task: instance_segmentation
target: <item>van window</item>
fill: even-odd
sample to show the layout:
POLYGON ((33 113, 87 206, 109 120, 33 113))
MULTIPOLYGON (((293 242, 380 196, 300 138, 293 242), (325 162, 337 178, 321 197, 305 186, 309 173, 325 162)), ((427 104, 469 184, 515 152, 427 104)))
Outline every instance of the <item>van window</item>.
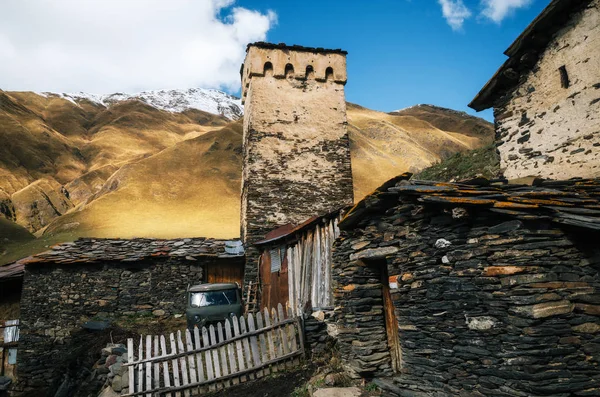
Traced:
POLYGON ((229 305, 238 303, 237 294, 237 289, 231 289, 229 290, 212 291, 202 292, 195 292, 191 293, 190 302, 191 307, 203 307, 221 305, 229 305))

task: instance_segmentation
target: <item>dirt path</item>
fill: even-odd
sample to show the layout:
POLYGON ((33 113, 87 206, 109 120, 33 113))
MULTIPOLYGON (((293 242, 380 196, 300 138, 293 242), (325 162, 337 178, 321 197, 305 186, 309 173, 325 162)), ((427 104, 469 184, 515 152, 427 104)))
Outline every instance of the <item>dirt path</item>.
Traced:
POLYGON ((274 375, 255 381, 250 381, 238 386, 232 387, 209 396, 213 397, 229 397, 233 396, 238 397, 278 397, 291 396, 296 388, 304 386, 316 370, 312 367, 305 366, 292 371, 288 371, 284 373, 274 375))

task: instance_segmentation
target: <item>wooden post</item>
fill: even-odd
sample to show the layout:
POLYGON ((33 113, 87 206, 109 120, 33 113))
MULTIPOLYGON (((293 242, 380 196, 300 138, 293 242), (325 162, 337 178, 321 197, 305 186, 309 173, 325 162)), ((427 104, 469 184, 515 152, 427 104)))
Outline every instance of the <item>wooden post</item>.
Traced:
MULTIPOLYGON (((158 363, 154 363, 153 366, 153 388, 157 388, 160 387, 160 366, 158 363)), ((159 350, 159 336, 155 335, 153 339, 154 341, 154 357, 158 357, 160 355, 159 350)))
MULTIPOLYGON (((230 373, 228 369, 226 352, 226 348, 227 347, 223 346, 219 348, 219 352, 221 369, 223 376, 226 376, 230 373)), ((225 340, 222 326, 220 322, 217 325, 217 332, 218 342, 224 342, 225 340)), ((222 383, 225 388, 230 386, 230 382, 231 381, 227 380, 222 383)))
MULTIPOLYGON (((229 343, 227 346, 228 357, 231 373, 237 372, 237 365, 236 361, 234 348, 233 343, 229 343)), ((231 339, 232 337, 231 323, 230 323, 229 319, 225 319, 225 335, 227 340, 231 339)), ((231 382, 235 385, 239 383, 239 378, 233 378, 231 382)))
MULTIPOLYGON (((128 374, 129 382, 128 380, 129 387, 129 391, 134 394, 136 390, 135 385, 135 366, 133 366, 129 369, 128 374)), ((127 343, 128 359, 128 363, 133 363, 134 361, 134 347, 133 340, 132 338, 128 338, 127 343)))
MULTIPOLYGON (((261 366, 261 360, 259 354, 258 340, 257 336, 250 336, 250 344, 252 356, 251 359, 253 360, 255 368, 261 366)), ((249 313, 247 318, 248 322, 248 331, 252 332, 256 330, 253 314, 249 313)), ((261 369, 256 372, 258 378, 264 376, 264 371, 261 369)))
MULTIPOLYGON (((145 367, 145 382, 146 390, 152 390, 152 365, 150 361, 147 361, 145 367)), ((146 359, 152 359, 152 336, 147 334, 146 339, 146 359)), ((151 397, 151 393, 147 393, 145 397, 151 397)))
MULTIPOLYGON (((221 373, 220 362, 217 350, 218 349, 214 348, 212 349, 211 349, 214 367, 214 371, 215 379, 217 379, 221 377, 221 373)), ((216 341, 216 336, 214 327, 211 323, 210 327, 209 325, 210 344, 214 345, 218 343, 217 339, 216 341)), ((216 382, 216 387, 219 388, 220 384, 216 382)))
MULTIPOLYGON (((244 354, 242 344, 239 338, 236 342, 236 350, 238 362, 238 369, 240 372, 245 370, 246 368, 244 360, 244 354)), ((234 316, 231 317, 235 336, 241 336, 240 331, 238 319, 234 316)), ((245 382, 247 379, 247 375, 240 376, 240 382, 245 382)))
MULTIPOLYGON (((179 374, 179 366, 177 358, 172 360, 173 376, 174 386, 177 387, 181 386, 179 374)), ((173 333, 170 333, 169 338, 170 336, 171 354, 176 354, 177 350, 175 341, 175 337, 173 333)), ((181 393, 180 392, 176 392, 175 396, 180 397, 181 393)))
MULTIPOLYGON (((169 366, 167 361, 163 361, 163 373, 164 383, 165 387, 171 387, 170 383, 169 366)), ((164 335, 160 335, 160 343, 161 353, 164 357, 168 354, 166 346, 166 343, 164 335)), ((172 396, 172 392, 166 395, 168 396, 172 396)))
MULTIPOLYGON (((247 368, 253 368, 254 366, 251 355, 250 351, 249 338, 242 339, 242 343, 244 347, 244 355, 247 366, 247 368)), ((239 320, 240 326, 240 330, 241 334, 246 334, 247 330, 244 317, 240 315, 239 320)), ((248 379, 255 379, 256 375, 253 371, 248 374, 248 379)))
MULTIPOLYGON (((197 353, 196 356, 197 363, 198 381, 201 382, 205 380, 203 359, 202 358, 202 353, 197 353)), ((194 330, 194 337, 195 347, 196 349, 200 349, 202 347, 201 343, 200 332, 199 328, 195 325, 193 332, 194 330)))
MULTIPOLYGON (((144 390, 143 385, 144 387, 144 376, 143 372, 144 368, 143 364, 138 364, 138 391, 142 391, 144 390)), ((140 340, 138 348, 138 360, 142 360, 143 358, 143 336, 140 336, 140 340)))
MULTIPOLYGON (((269 355, 269 360, 272 361, 277 357, 274 342, 274 332, 272 328, 271 330, 267 331, 267 339, 269 355)), ((269 312, 267 308, 264 308, 264 316, 266 328, 271 326, 271 321, 269 312)), ((272 372, 278 372, 278 365, 274 365, 270 367, 272 372)))
MULTIPOLYGON (((261 332, 259 335, 260 349, 262 355, 261 359, 263 363, 269 361, 266 341, 265 340, 265 332, 261 332)), ((259 311, 256 316, 256 320, 258 329, 264 328, 264 325, 262 313, 259 311)), ((267 367, 263 369, 264 375, 269 375, 271 370, 267 367)))
MULTIPOLYGON (((184 386, 190 384, 188 376, 187 365, 185 357, 181 357, 180 360, 181 373, 181 377, 182 385, 184 386)), ((183 353, 185 352, 180 329, 177 332, 177 348, 178 346, 177 353, 183 353)), ((184 396, 186 397, 190 397, 190 391, 185 389, 184 396)))
MULTIPOLYGON (((214 376, 212 359, 210 350, 205 350, 205 360, 207 372, 207 380, 211 380, 215 378, 214 376)), ((210 342, 208 334, 206 327, 202 327, 202 332, 203 344, 205 347, 210 346, 210 342)), ((216 385, 212 384, 209 386, 209 390, 212 391, 216 390, 215 386, 216 385)))
MULTIPOLYGON (((188 354, 188 360, 190 379, 190 383, 197 383, 197 372, 195 360, 193 354, 188 354)), ((188 352, 189 352, 194 350, 192 338, 189 328, 185 330, 186 336, 186 348, 188 352)))

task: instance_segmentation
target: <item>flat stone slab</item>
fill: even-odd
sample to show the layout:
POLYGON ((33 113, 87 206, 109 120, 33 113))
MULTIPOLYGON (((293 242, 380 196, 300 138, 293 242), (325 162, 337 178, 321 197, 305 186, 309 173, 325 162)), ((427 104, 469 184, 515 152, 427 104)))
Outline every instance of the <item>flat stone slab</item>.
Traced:
POLYGON ((324 388, 316 390, 313 394, 313 397, 359 397, 361 394, 361 390, 357 387, 346 387, 344 388, 324 388))

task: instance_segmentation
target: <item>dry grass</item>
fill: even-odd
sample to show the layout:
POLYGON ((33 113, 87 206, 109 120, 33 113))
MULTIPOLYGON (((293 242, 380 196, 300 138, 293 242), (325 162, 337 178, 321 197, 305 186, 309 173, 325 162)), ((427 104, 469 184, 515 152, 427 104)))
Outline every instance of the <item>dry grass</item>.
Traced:
POLYGON ((470 124, 478 123, 477 128, 465 123, 465 116, 457 112, 427 106, 412 108, 408 111, 388 114, 371 110, 355 105, 349 104, 348 115, 351 144, 355 200, 360 200, 384 182, 406 171, 416 172, 444 159, 457 152, 468 151, 492 141, 493 125, 480 119, 470 120, 470 124), (446 128, 443 131, 435 125, 446 128))
MULTIPOLYGON (((11 194, 43 177, 53 177, 67 187, 75 208, 54 220, 48 227, 37 232, 40 240, 5 243, 7 253, 0 258, 2 263, 44 250, 53 243, 75 239, 81 236, 110 237, 149 237, 164 238, 202 236, 231 238, 239 235, 241 156, 242 134, 240 122, 227 124, 222 117, 192 110, 177 114, 161 111, 139 102, 129 101, 106 108, 86 102, 77 105, 56 97, 45 98, 31 93, 0 92, 0 137, 10 139, 14 144, 0 149, 0 188, 11 194)), ((348 104, 348 116, 354 179, 355 200, 359 200, 383 182, 406 171, 416 172, 459 152, 479 147, 491 140, 493 129, 488 122, 443 109, 423 106, 392 114, 383 113, 348 104)), ((0 229, 9 227, 0 223, 0 229)))

